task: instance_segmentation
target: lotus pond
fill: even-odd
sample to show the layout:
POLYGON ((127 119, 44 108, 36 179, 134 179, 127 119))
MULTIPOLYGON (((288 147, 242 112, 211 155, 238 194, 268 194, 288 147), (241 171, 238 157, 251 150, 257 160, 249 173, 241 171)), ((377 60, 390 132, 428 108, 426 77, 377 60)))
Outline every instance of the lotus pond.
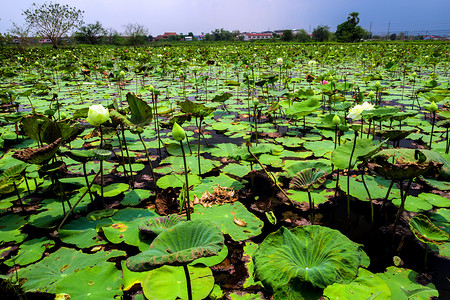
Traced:
POLYGON ((390 299, 450 298, 450 162, 448 133, 450 122, 450 45, 445 43, 316 45, 242 43, 234 45, 171 46, 140 48, 80 47, 57 49, 41 47, 24 49, 1 48, 0 95, 2 102, 0 113, 0 243, 1 293, 9 299, 390 299))

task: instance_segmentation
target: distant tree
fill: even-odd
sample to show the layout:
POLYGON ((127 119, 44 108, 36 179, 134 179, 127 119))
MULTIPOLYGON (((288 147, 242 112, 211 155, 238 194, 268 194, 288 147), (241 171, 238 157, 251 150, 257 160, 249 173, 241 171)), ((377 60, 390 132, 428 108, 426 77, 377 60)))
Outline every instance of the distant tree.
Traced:
POLYGON ((33 3, 31 7, 23 12, 26 22, 30 27, 35 29, 37 34, 50 39, 54 48, 57 48, 58 40, 63 36, 68 34, 71 30, 80 26, 83 24, 83 13, 85 12, 76 8, 51 2, 40 5, 33 3))
POLYGON ((123 37, 119 34, 117 30, 113 28, 109 28, 107 29, 106 30, 106 40, 108 44, 118 45, 124 45, 125 42, 123 37))
POLYGON ((396 40, 397 36, 397 35, 398 34, 394 33, 390 35, 389 38, 389 39, 393 41, 396 40))
POLYGON ((351 12, 348 17, 346 21, 338 25, 335 34, 338 42, 355 42, 359 41, 368 35, 367 31, 360 26, 358 26, 360 20, 358 12, 351 12))
POLYGON ((99 21, 95 21, 97 22, 94 24, 88 24, 85 26, 81 26, 77 32, 75 34, 75 38, 78 43, 91 44, 97 44, 101 43, 106 34, 106 30, 104 29, 99 21))
POLYGON ((10 35, 19 38, 19 47, 22 48, 26 45, 28 45, 31 41, 31 37, 29 37, 30 31, 31 30, 29 26, 25 25, 21 26, 13 22, 13 24, 12 28, 8 30, 10 35))
POLYGON ((281 38, 284 41, 288 41, 288 42, 293 40, 293 34, 292 30, 284 30, 282 35, 281 38))
POLYGON ((300 29, 294 36, 294 40, 302 43, 311 41, 311 37, 310 36, 305 29, 300 29))
POLYGON ((319 25, 313 30, 312 35, 312 39, 319 42, 328 41, 330 37, 330 35, 329 26, 323 25, 319 25))
POLYGON ((209 34, 208 32, 205 36, 205 40, 210 41, 229 41, 236 40, 237 36, 240 35, 240 32, 236 30, 232 32, 229 31, 222 28, 220 29, 216 29, 209 34))
POLYGON ((124 26, 124 35, 128 37, 127 40, 127 44, 130 45, 140 45, 145 44, 147 35, 148 35, 148 29, 144 26, 140 24, 136 23, 130 23, 125 25, 124 26))

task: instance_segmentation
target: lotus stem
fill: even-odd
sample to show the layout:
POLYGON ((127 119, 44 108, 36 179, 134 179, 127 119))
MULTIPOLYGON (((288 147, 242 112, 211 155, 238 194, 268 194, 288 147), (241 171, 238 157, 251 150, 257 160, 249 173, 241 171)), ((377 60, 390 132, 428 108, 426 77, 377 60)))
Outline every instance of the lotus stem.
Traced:
POLYGON ((383 201, 382 205, 380 209, 380 213, 382 211, 388 199, 389 195, 394 183, 394 180, 391 180, 391 182, 385 197, 383 201))
POLYGON ((140 133, 138 133, 139 138, 145 150, 146 155, 150 169, 153 181, 156 188, 156 179, 153 168, 151 160, 149 154, 148 150, 142 137, 140 133))
POLYGON ((401 204, 398 210, 395 220, 393 228, 393 233, 395 234, 399 219, 404 210, 404 206, 406 201, 407 194, 411 185, 413 178, 411 178, 408 183, 406 189, 404 189, 402 180, 400 180, 400 190, 401 204))
POLYGON ((88 188, 82 195, 79 199, 73 206, 68 213, 61 222, 57 229, 57 231, 60 229, 67 219, 70 214, 71 213, 72 213, 75 208, 84 197, 88 191, 92 186, 95 181, 100 173, 100 170, 95 176, 93 180, 88 186, 88 188))
POLYGON ((448 154, 449 154, 450 143, 449 138, 449 129, 447 126, 446 133, 446 148, 445 153, 448 154))
POLYGON ((18 197, 18 200, 22 209, 22 211, 26 211, 25 210, 20 194, 20 192, 19 192, 16 184, 14 180, 13 183, 14 189, 18 197))
POLYGON ((192 300, 192 290, 191 286, 189 270, 187 265, 183 265, 183 268, 185 273, 187 288, 188 300, 192 300))
POLYGON ((354 143, 353 144, 352 151, 350 156, 348 169, 347 172, 347 214, 348 222, 350 219, 350 176, 351 164, 353 156, 355 150, 358 133, 359 132, 355 131, 354 143))
POLYGON ((184 165, 184 169, 186 189, 186 199, 184 204, 185 206, 186 212, 186 216, 188 221, 191 220, 190 213, 190 206, 189 189, 188 176, 188 172, 186 160, 185 153, 183 146, 182 141, 180 141, 180 145, 181 147, 184 165))
POLYGON ((121 153, 121 157, 123 170, 126 177, 127 176, 128 178, 128 174, 126 169, 125 166, 126 162, 125 164, 123 149, 122 143, 119 132, 118 131, 116 132, 118 140, 121 153))
POLYGON ((278 184, 273 174, 264 167, 264 166, 259 160, 250 150, 250 146, 247 146, 248 151, 250 154, 256 161, 259 164, 266 174, 272 181, 275 185, 282 193, 291 203, 293 206, 294 204, 294 203, 281 187, 278 184))
POLYGON ((89 181, 88 180, 86 166, 86 162, 84 162, 82 163, 84 176, 86 184, 90 197, 91 203, 93 203, 93 198, 92 193, 90 189, 89 181))
POLYGON ((431 148, 432 142, 433 134, 435 123, 436 116, 436 112, 434 110, 432 113, 432 125, 430 139, 429 147, 431 151, 432 146, 431 148))
POLYGON ((130 170, 130 178, 131 182, 130 182, 132 187, 134 187, 134 180, 133 175, 132 166, 131 162, 127 145, 124 132, 124 128, 123 124, 120 124, 121 128, 122 136, 124 147, 125 148, 128 160, 128 162, 130 170))
POLYGON ((311 225, 314 225, 314 203, 312 199, 311 193, 309 190, 307 191, 308 195, 309 202, 310 208, 310 219, 311 225))
POLYGON ((364 161, 362 165, 362 171, 361 175, 362 181, 366 191, 369 198, 371 210, 371 223, 373 227, 374 217, 374 211, 373 202, 371 197, 370 192, 366 184, 364 177, 365 169, 366 165, 366 161, 364 161))

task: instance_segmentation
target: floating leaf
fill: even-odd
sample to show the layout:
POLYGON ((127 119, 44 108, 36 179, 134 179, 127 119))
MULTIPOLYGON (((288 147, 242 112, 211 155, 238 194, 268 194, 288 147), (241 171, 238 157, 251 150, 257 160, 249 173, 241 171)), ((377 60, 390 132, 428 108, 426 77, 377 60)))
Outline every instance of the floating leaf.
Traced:
POLYGON ((440 229, 430 221, 428 217, 422 214, 420 214, 415 216, 410 220, 409 225, 411 230, 414 234, 421 242, 429 244, 441 244, 449 239, 449 234, 440 229))
POLYGON ((86 267, 90 267, 95 265, 104 266, 108 264, 106 260, 110 258, 125 255, 124 251, 113 250, 109 252, 100 251, 93 254, 86 254, 80 251, 63 247, 57 251, 46 257, 38 263, 29 266, 19 271, 19 277, 27 280, 22 286, 25 292, 31 292, 36 291, 41 292, 54 293, 57 285, 61 281, 67 276, 81 270, 86 267))
POLYGON ((121 284, 122 286, 122 273, 117 269, 113 263, 106 263, 101 266, 97 266, 87 267, 64 277, 56 284, 55 293, 65 293, 69 295, 71 300, 97 299, 100 300, 115 299, 116 296, 122 295, 121 284))
MULTIPOLYGON (((186 286, 186 278, 182 267, 164 266, 163 267, 150 271, 142 284, 145 297, 150 300, 161 300, 159 299, 174 300, 180 298, 186 300, 188 297, 186 286)), ((214 286, 214 278, 210 269, 206 267, 192 266, 187 266, 190 274, 192 293, 192 299, 199 300, 206 299, 214 286)))
POLYGON ((194 220, 187 222, 182 222, 163 232, 153 241, 148 250, 127 259, 127 267, 132 271, 144 271, 154 269, 164 265, 173 265, 178 266, 187 264, 200 257, 206 257, 216 255, 223 248, 224 242, 224 238, 218 227, 209 221, 203 220, 194 220))
POLYGON ((239 202, 232 203, 226 203, 222 205, 215 205, 211 207, 204 207, 201 205, 194 205, 194 212, 191 216, 193 220, 211 220, 219 227, 224 234, 229 234, 234 241, 241 241, 259 235, 263 226, 263 222, 247 210, 243 204, 239 202), (234 222, 234 216, 248 225, 244 227, 239 226, 234 222))
MULTIPOLYGON (((310 283, 313 287, 323 288, 334 283, 349 283, 355 279, 361 262, 361 246, 353 242, 343 235, 339 231, 317 225, 295 227, 291 231, 284 227, 275 232, 268 235, 256 251, 253 258, 255 265, 255 273, 265 286, 271 286, 274 291, 287 285, 291 287, 291 292, 299 293, 300 283, 305 282, 310 283)), ((292 293, 291 297, 298 298, 292 293)))

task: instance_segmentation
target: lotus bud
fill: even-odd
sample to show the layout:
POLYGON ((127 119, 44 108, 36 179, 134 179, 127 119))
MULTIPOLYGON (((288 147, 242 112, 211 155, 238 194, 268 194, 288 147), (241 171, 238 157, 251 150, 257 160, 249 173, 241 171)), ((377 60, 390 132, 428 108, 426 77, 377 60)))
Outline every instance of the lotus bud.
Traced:
POLYGON ((175 122, 173 126, 172 132, 172 136, 174 140, 179 141, 180 141, 184 140, 186 136, 185 133, 184 129, 177 123, 175 122))
POLYGON ((280 58, 277 58, 277 63, 278 65, 282 65, 283 64, 283 60, 280 56, 280 58))
POLYGON ((60 115, 61 119, 66 119, 67 117, 67 116, 65 112, 62 112, 60 115))
POLYGON ((370 99, 371 97, 371 99, 375 98, 375 93, 371 90, 368 95, 370 99))
POLYGON ((429 107, 429 109, 431 112, 435 112, 438 110, 438 106, 437 105, 433 100, 429 107))
POLYGON ((121 70, 119 74, 120 78, 123 78, 125 75, 126 74, 125 71, 122 70, 122 72, 121 70))
POLYGON ((147 89, 151 92, 155 91, 154 90, 154 86, 153 85, 149 85, 148 87, 147 85, 147 89))
POLYGON ((86 120, 89 124, 94 126, 98 126, 106 122, 109 118, 109 110, 101 105, 103 104, 99 104, 97 105, 91 105, 89 108, 88 115, 86 120))
POLYGON ((414 72, 410 75, 414 78, 418 77, 417 76, 417 73, 415 72, 414 72))
POLYGON ((333 120, 332 118, 332 123, 337 126, 340 125, 341 121, 339 116, 338 115, 334 115, 333 120))
POLYGON ((379 89, 381 88, 381 84, 380 81, 376 81, 375 86, 378 90, 379 89))

